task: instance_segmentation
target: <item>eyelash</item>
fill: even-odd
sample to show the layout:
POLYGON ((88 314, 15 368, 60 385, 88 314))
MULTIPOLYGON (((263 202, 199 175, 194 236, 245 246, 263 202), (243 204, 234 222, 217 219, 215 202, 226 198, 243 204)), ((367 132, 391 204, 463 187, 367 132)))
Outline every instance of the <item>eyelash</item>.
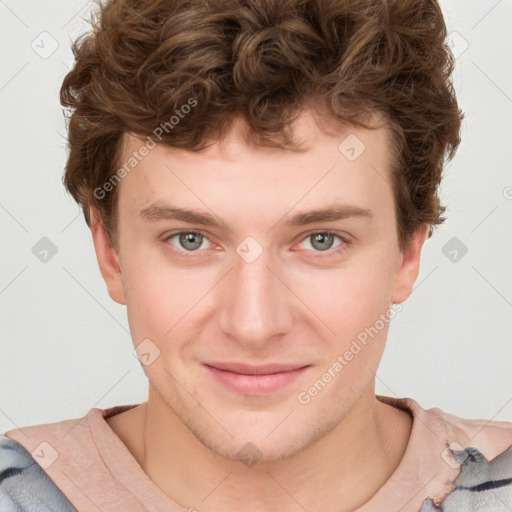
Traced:
MULTIPOLYGON (((340 254, 349 248, 352 242, 335 231, 324 230, 326 231, 315 231, 309 233, 301 239, 299 243, 313 236, 318 234, 331 235, 343 242, 337 247, 323 251, 312 251, 320 253, 315 258, 321 258, 332 257, 340 254)), ((180 250, 171 245, 169 242, 172 238, 182 234, 199 234, 212 243, 207 234, 200 230, 182 230, 171 233, 165 237, 164 241, 172 254, 176 255, 179 257, 187 258, 201 257, 200 253, 204 251, 199 249, 192 251, 180 250), (183 256, 183 253, 188 253, 191 255, 183 256)))

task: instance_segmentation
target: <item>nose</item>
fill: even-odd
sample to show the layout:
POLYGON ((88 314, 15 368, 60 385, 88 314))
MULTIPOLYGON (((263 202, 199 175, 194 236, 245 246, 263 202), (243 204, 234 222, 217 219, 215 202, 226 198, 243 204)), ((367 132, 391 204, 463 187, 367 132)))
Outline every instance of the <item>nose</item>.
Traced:
POLYGON ((293 313, 291 299, 293 295, 286 285, 286 280, 279 269, 279 264, 273 263, 268 250, 264 250, 255 261, 248 262, 235 253, 233 259, 233 267, 223 281, 222 294, 218 319, 220 329, 228 336, 250 349, 259 349, 273 339, 290 331, 293 323, 293 313))

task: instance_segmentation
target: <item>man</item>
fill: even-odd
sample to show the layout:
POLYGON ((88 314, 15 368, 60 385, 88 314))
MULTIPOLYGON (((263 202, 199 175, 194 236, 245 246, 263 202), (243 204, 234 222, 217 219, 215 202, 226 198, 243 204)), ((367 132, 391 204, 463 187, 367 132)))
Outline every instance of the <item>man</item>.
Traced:
POLYGON ((438 190, 445 158, 453 156, 459 143, 460 113, 450 82, 453 60, 445 44, 446 30, 439 6, 432 0, 383 1, 299 0, 146 1, 116 0, 103 5, 93 32, 74 45, 76 63, 62 85, 61 104, 71 108, 65 186, 82 206, 93 237, 100 270, 112 300, 126 305, 133 342, 150 384, 147 403, 92 410, 84 418, 8 431, 2 441, 1 510, 164 510, 214 512, 330 511, 334 512, 512 510, 512 423, 461 419, 437 409, 424 410, 415 400, 375 396, 375 374, 382 356, 390 322, 410 294, 418 274, 423 243, 443 220, 438 190))

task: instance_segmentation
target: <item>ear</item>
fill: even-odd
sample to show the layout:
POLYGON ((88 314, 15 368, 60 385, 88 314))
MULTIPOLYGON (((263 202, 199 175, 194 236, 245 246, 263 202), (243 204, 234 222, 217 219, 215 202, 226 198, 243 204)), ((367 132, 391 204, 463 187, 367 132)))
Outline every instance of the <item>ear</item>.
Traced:
POLYGON ((403 252, 400 252, 396 268, 392 299, 393 304, 404 302, 412 293, 413 287, 419 273, 421 250, 426 239, 430 228, 427 224, 422 224, 417 229, 403 252))
POLYGON ((94 208, 90 208, 89 216, 90 222, 90 226, 100 271, 105 282, 110 296, 117 303, 124 305, 126 304, 124 290, 118 256, 109 239, 98 211, 94 208))

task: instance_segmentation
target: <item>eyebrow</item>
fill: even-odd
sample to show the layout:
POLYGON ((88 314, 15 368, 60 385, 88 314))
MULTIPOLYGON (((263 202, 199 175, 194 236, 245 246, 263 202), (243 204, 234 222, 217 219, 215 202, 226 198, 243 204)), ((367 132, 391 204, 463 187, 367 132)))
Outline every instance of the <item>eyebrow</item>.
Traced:
MULTIPOLYGON (((214 227, 230 231, 232 231, 230 227, 220 218, 214 214, 203 211, 169 206, 155 203, 139 211, 139 215, 142 219, 147 221, 174 220, 214 227)), ((292 216, 285 216, 276 224, 280 224, 286 227, 294 227, 301 226, 318 222, 327 222, 341 220, 355 217, 373 219, 375 214, 370 210, 353 205, 334 204, 323 208, 304 212, 300 212, 292 216)))

